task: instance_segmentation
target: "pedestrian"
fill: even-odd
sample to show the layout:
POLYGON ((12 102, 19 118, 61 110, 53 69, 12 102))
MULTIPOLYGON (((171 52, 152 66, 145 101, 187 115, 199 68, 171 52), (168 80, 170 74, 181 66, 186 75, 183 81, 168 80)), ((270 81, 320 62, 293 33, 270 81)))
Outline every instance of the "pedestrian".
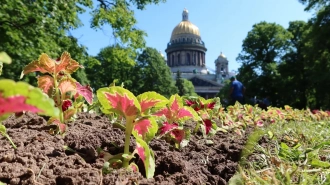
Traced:
POLYGON ((230 87, 230 96, 232 101, 232 105, 234 105, 236 102, 237 101, 242 104, 244 104, 244 98, 245 88, 244 86, 240 81, 236 80, 235 76, 233 76, 229 79, 231 80, 230 87))

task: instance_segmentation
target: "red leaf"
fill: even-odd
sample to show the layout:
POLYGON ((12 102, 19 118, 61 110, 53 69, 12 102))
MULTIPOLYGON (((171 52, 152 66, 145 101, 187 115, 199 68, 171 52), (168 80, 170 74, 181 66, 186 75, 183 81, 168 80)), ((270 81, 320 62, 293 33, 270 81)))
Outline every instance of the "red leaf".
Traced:
POLYGON ((57 62, 56 69, 56 74, 57 74, 62 71, 63 72, 67 74, 71 74, 77 70, 81 67, 77 61, 73 60, 68 52, 64 52, 61 57, 60 62, 57 62))
POLYGON ((129 98, 125 93, 123 97, 119 94, 112 94, 105 92, 105 95, 107 99, 110 103, 113 108, 119 111, 123 114, 127 116, 132 116, 137 115, 138 111, 138 110, 134 103, 134 100, 129 99, 129 98))
POLYGON ((60 122, 59 120, 55 119, 54 121, 53 119, 51 123, 53 123, 57 125, 60 132, 60 133, 64 133, 66 130, 66 125, 65 124, 60 122))
POLYGON ((53 77, 48 75, 46 75, 38 77, 38 87, 43 90, 44 93, 48 94, 49 97, 51 97, 54 86, 54 81, 53 77))
POLYGON ((200 109, 196 101, 189 100, 185 100, 186 104, 191 107, 196 111, 199 111, 200 109))
POLYGON ((134 124, 134 130, 136 130, 139 135, 143 135, 148 132, 149 128, 152 126, 150 120, 148 119, 144 119, 139 121, 135 123, 134 124))
POLYGON ((78 82, 76 82, 76 89, 78 94, 83 96, 87 102, 91 105, 93 100, 93 94, 92 89, 89 85, 83 86, 78 82))
POLYGON ((195 101, 189 100, 185 100, 186 104, 189 106, 195 105, 197 103, 195 101))
POLYGON ((213 109, 216 103, 214 102, 210 103, 207 105, 208 110, 209 109, 213 109))
POLYGON ((72 107, 72 101, 67 99, 68 100, 64 100, 62 103, 62 111, 66 111, 71 105, 72 107))
POLYGON ((176 140, 178 143, 182 143, 181 142, 185 137, 185 132, 184 130, 175 129, 174 131, 173 129, 170 133, 176 140))
POLYGON ((39 58, 39 60, 38 61, 34 61, 30 63, 26 66, 23 69, 23 71, 21 77, 22 79, 23 75, 33 72, 37 72, 38 71, 42 73, 47 73, 52 74, 54 73, 55 61, 50 58, 47 54, 43 53, 39 58))
POLYGON ((212 123, 210 119, 205 119, 207 120, 203 120, 204 126, 205 126, 206 134, 208 134, 211 129, 212 125, 212 123))
POLYGON ((177 123, 169 124, 168 122, 164 122, 162 127, 160 129, 160 135, 163 135, 176 128, 178 128, 178 124, 177 123))
POLYGON ((29 105, 25 103, 26 97, 22 96, 18 96, 4 97, 0 94, 0 116, 4 114, 11 113, 26 111, 35 112, 33 113, 43 112, 43 111, 34 106, 30 105, 29 105))

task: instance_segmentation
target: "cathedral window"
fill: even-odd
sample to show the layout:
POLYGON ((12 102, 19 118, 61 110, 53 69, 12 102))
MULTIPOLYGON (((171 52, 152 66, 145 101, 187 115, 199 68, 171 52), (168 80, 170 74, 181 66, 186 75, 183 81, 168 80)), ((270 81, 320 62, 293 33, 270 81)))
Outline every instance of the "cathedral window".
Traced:
POLYGON ((187 59, 186 64, 189 65, 191 64, 190 55, 188 52, 186 55, 186 61, 187 59))

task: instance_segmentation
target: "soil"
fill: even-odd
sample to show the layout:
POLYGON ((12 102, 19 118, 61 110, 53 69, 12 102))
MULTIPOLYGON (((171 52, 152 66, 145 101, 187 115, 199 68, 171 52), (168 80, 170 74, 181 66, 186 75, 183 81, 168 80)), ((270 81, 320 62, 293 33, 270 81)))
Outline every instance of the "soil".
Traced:
MULTIPOLYGON (((234 133, 227 133, 219 132, 211 139, 215 144, 206 144, 205 140, 200 134, 192 135, 189 144, 185 147, 181 149, 176 149, 170 144, 161 139, 155 139, 151 141, 150 146, 155 154, 156 168, 154 178, 146 179, 143 175, 143 169, 138 172, 130 172, 123 169, 115 170, 108 174, 102 174, 102 168, 104 164, 104 160, 98 157, 97 148, 99 147, 107 151, 112 154, 123 152, 124 140, 124 132, 117 128, 113 128, 108 118, 100 115, 84 113, 79 113, 75 121, 68 123, 68 132, 63 136, 49 134, 49 130, 56 127, 47 124, 46 118, 31 113, 27 113, 19 118, 11 117, 3 122, 7 129, 9 135, 17 146, 17 150, 14 150, 8 140, 0 135, 0 181, 6 184, 15 185, 30 185, 34 184, 57 185, 113 185, 139 184, 144 185, 174 185, 178 184, 207 185, 225 185, 234 174, 235 174, 241 151, 246 141, 246 136, 240 136, 234 133), (77 152, 72 152, 65 150, 62 146, 67 146, 77 152)), ((132 137, 132 142, 131 151, 133 150, 134 141, 132 137)))

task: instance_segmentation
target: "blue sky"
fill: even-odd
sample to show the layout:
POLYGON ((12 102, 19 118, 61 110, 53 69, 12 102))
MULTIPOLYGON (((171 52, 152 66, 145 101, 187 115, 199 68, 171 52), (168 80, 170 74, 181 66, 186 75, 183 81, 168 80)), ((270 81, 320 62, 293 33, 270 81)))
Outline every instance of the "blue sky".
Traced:
MULTIPOLYGON (((148 35, 146 38, 147 46, 155 48, 161 51, 165 56, 165 50, 173 29, 182 19, 182 12, 185 7, 189 12, 189 20, 199 28, 202 39, 205 43, 207 49, 206 56, 206 66, 214 70, 214 61, 219 55, 221 51, 226 55, 229 61, 229 70, 237 70, 241 64, 236 62, 236 58, 241 51, 242 42, 252 28, 253 24, 263 21, 280 24, 287 29, 289 21, 302 20, 307 21, 313 14, 304 11, 304 6, 296 0, 167 0, 167 2, 156 5, 148 5, 144 11, 136 11, 135 15, 138 22, 137 28, 144 30, 148 35)), ((109 26, 105 26, 100 30, 96 31, 90 28, 90 21, 91 17, 88 11, 80 16, 84 26, 70 32, 72 35, 79 39, 79 43, 88 47, 88 53, 94 56, 98 54, 101 49, 114 43, 114 39, 109 26)))

